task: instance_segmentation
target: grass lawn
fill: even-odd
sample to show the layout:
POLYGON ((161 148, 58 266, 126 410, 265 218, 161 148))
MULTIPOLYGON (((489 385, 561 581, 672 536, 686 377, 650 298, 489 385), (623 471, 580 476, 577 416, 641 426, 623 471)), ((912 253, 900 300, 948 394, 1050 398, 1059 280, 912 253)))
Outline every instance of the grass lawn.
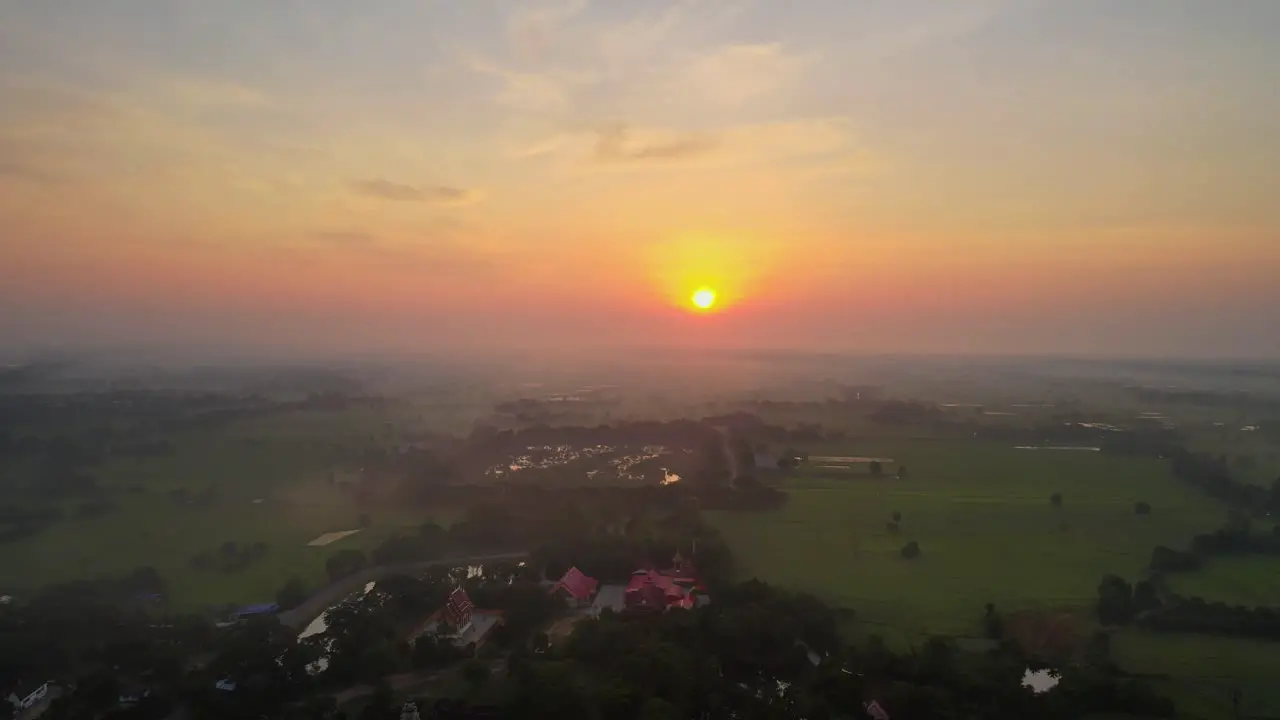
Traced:
POLYGON ((275 593, 289 577, 298 576, 314 586, 325 582, 325 560, 334 553, 347 548, 370 549, 394 531, 411 532, 431 515, 429 511, 393 506, 367 508, 373 527, 323 547, 307 547, 306 543, 324 532, 357 528, 360 511, 349 504, 333 502, 304 504, 269 501, 256 505, 246 501, 227 501, 208 507, 174 504, 166 495, 149 493, 122 497, 116 510, 97 518, 66 518, 38 535, 0 546, 0 592, 13 593, 55 582, 88 578, 126 571, 145 565, 154 566, 169 583, 171 605, 191 610, 219 604, 274 601, 275 593), (203 551, 214 551, 227 540, 246 546, 262 540, 270 546, 266 556, 237 572, 193 569, 189 559, 203 551))
POLYGON ((742 575, 805 590, 858 612, 860 631, 882 633, 890 642, 915 641, 931 633, 976 634, 985 602, 993 602, 1003 611, 1044 608, 1080 608, 1093 604, 1100 576, 1111 571, 1132 578, 1142 573, 1156 544, 1182 546, 1191 535, 1220 525, 1223 508, 1172 478, 1161 461, 1116 457, 1090 452, 1017 450, 1008 446, 962 440, 885 438, 806 450, 821 454, 893 458, 910 469, 906 480, 837 471, 806 471, 782 483, 790 493, 789 506, 775 513, 712 513, 733 549, 742 575), (923 555, 908 562, 899 551, 910 539, 919 542, 923 555), (1135 500, 1150 501, 1154 513, 1143 518, 1132 511, 1135 500), (885 527, 895 510, 903 514, 900 533, 892 534, 885 527), (1063 508, 1053 509, 1048 500, 1055 491, 1064 494, 1063 508))
POLYGON ((1207 600, 1252 606, 1261 605, 1280 605, 1280 557, 1251 555, 1241 557, 1225 556, 1210 558, 1203 568, 1194 572, 1170 574, 1165 577, 1173 590, 1182 595, 1203 597, 1207 600))
POLYGON ((1241 713, 1243 717, 1280 717, 1280 687, 1274 680, 1280 676, 1280 644, 1252 640, 1187 634, 1158 634, 1126 629, 1112 637, 1112 656, 1125 671, 1154 676, 1157 688, 1175 700, 1181 715, 1212 720, 1232 718, 1232 692, 1238 689, 1241 693, 1241 713))

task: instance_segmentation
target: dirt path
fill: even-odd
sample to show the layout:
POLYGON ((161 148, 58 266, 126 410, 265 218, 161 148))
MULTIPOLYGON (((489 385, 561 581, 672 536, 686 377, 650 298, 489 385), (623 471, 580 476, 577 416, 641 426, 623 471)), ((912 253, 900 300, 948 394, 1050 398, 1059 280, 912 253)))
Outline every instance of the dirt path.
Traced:
POLYGON ((281 623, 298 630, 305 628, 310 622, 330 607, 364 587, 368 583, 394 574, 409 574, 440 566, 452 566, 475 565, 496 561, 522 559, 528 557, 528 552, 510 552, 482 555, 460 556, 416 563, 370 567, 322 588, 297 607, 277 614, 281 623))

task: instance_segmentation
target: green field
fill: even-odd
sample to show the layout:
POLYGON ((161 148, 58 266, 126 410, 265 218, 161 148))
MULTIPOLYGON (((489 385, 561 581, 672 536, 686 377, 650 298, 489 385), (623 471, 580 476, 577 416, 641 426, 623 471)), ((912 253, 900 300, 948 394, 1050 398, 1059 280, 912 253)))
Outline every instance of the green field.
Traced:
MULTIPOLYGON (((177 608, 196 609, 224 604, 272 601, 285 580, 296 575, 314 586, 325 581, 325 560, 336 551, 349 548, 370 549, 393 532, 410 532, 426 520, 447 523, 454 514, 449 508, 414 508, 376 497, 360 504, 328 484, 331 471, 340 478, 352 472, 351 450, 368 445, 371 438, 395 443, 396 426, 388 427, 378 414, 358 408, 354 411, 298 413, 242 421, 213 431, 169 436, 174 452, 157 457, 113 457, 93 471, 100 487, 109 491, 110 509, 98 516, 83 516, 81 497, 60 502, 62 517, 41 533, 0 545, 0 594, 26 594, 46 584, 110 575, 148 565, 155 567, 169 584, 169 602, 177 608), (230 540, 245 548, 261 541, 268 545, 266 555, 239 570, 196 569, 190 561, 201 552, 214 551, 230 540), (305 543, 326 532, 358 529, 362 513, 370 516, 371 528, 323 547, 309 547, 305 543), (212 488, 216 495, 207 502, 188 503, 171 495, 180 489, 194 497, 212 488)), ((18 480, 30 469, 21 463, 10 463, 2 469, 8 479, 18 480)))
POLYGON ((1252 555, 1243 557, 1229 556, 1215 557, 1209 560, 1202 569, 1193 572, 1167 575, 1167 582, 1176 593, 1188 596, 1197 596, 1213 601, 1252 606, 1263 605, 1280 605, 1280 557, 1252 555))
POLYGON ((835 604, 856 610, 861 631, 880 633, 891 641, 916 640, 930 633, 976 634, 985 603, 992 602, 1005 612, 1028 609, 1079 609, 1093 605, 1100 576, 1111 571, 1132 579, 1143 573, 1155 544, 1183 546, 1191 535, 1219 526, 1226 511, 1171 477, 1162 461, 1108 456, 1091 452, 1027 450, 973 441, 893 438, 807 449, 812 454, 890 457, 910 468, 906 480, 840 471, 804 471, 782 483, 791 496, 787 508, 772 514, 712 514, 732 547, 742 575, 810 591, 835 604), (902 558, 899 550, 909 540, 918 541, 923 555, 913 561, 902 558), (1132 505, 1142 499, 1154 506, 1151 516, 1135 516, 1132 505), (895 510, 903 515, 897 535, 885 528, 895 510), (1049 499, 1057 491, 1065 496, 1062 508, 1052 508, 1049 499))
POLYGON ((1280 651, 1275 643, 1251 640, 1187 634, 1159 634, 1125 630, 1112 638, 1112 656, 1124 670, 1152 677, 1158 690, 1174 699, 1181 714, 1187 717, 1232 718, 1232 694, 1235 689, 1241 692, 1241 716, 1246 717, 1280 717, 1280 687, 1274 680, 1280 676, 1280 651))

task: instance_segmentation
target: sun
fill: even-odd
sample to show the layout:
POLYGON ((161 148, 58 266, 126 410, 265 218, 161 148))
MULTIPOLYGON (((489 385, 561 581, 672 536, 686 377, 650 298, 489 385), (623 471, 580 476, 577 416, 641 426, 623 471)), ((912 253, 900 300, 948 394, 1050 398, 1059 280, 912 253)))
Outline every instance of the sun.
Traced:
POLYGON ((703 310, 709 310, 716 304, 716 293, 712 288, 702 287, 697 290, 692 294, 691 299, 692 304, 697 308, 703 310))

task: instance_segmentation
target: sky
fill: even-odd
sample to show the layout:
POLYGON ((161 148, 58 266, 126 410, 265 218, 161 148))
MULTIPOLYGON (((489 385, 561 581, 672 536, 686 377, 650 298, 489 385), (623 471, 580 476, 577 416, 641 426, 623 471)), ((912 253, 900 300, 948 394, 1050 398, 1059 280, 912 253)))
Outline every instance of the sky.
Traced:
POLYGON ((373 348, 413 351, 655 345, 873 351, 1280 357, 1280 4, 1271 0, 892 0, 520 0, 111 0, 0 0, 0 343, 10 346, 165 345, 289 349, 302 353, 373 348), (706 285, 719 295, 715 312, 693 313, 689 295, 706 285))

